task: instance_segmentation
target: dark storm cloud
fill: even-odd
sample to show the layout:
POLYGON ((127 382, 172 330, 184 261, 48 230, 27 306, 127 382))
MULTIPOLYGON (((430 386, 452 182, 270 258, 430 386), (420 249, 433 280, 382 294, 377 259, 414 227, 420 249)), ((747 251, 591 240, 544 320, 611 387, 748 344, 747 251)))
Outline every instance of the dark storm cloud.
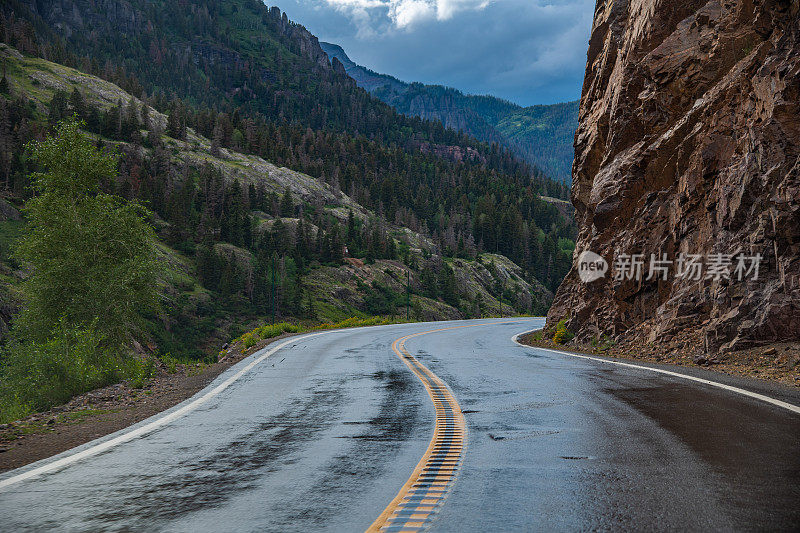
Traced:
POLYGON ((286 0, 279 7, 287 12, 291 19, 304 25, 322 40, 340 44, 355 62, 379 72, 393 75, 403 80, 448 85, 472 94, 491 94, 525 105, 575 100, 579 97, 586 58, 586 51, 594 4, 593 0, 385 0, 286 0))

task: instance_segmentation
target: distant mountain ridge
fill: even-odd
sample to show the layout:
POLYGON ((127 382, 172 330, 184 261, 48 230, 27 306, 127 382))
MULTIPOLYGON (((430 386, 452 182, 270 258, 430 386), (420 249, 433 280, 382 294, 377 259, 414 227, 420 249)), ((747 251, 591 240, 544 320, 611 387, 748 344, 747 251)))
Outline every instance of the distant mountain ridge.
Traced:
POLYGON ((404 114, 442 122, 446 127, 465 132, 483 141, 495 142, 512 150, 519 156, 541 169, 552 178, 567 182, 571 181, 571 168, 574 155, 573 140, 578 118, 578 101, 547 105, 524 107, 496 97, 483 95, 467 95, 456 89, 439 85, 426 85, 418 82, 408 83, 389 75, 375 72, 352 61, 340 45, 320 41, 320 46, 331 60, 335 59, 343 65, 345 71, 359 86, 404 114))

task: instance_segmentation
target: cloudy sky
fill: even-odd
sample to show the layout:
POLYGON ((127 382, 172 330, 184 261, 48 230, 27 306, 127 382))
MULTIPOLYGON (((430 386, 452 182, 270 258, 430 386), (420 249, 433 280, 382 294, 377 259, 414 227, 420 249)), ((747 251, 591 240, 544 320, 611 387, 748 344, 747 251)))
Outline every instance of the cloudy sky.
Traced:
POLYGON ((492 94, 523 105, 544 104, 573 100, 579 97, 586 60, 586 51, 595 0, 265 0, 267 5, 277 5, 294 21, 304 25, 321 40, 341 45, 353 61, 381 73, 390 74, 403 80, 448 85, 472 94, 492 94))

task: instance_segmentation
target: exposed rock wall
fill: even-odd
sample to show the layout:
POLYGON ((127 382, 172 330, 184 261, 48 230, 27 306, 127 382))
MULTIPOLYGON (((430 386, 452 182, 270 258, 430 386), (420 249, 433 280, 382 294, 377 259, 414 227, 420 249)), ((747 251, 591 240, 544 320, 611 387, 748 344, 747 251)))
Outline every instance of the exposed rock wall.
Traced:
POLYGON ((611 264, 619 254, 644 254, 646 268, 651 254, 666 253, 673 261, 681 253, 763 255, 758 279, 677 279, 672 269, 667 280, 615 280, 612 275, 590 283, 581 282, 575 265, 560 287, 548 317, 548 325, 569 315, 569 325, 583 340, 605 333, 628 339, 667 343, 678 333, 690 329, 699 333, 701 349, 711 352, 800 337, 800 8, 798 0, 668 0, 597 0, 575 142, 572 197, 580 229, 575 258, 585 249, 598 253, 611 264))

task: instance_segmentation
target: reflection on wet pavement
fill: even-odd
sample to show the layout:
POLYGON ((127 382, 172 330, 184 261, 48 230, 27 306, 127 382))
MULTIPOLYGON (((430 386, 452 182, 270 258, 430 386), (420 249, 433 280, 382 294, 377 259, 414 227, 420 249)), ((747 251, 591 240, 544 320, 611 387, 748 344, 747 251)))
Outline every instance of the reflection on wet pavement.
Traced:
MULTIPOLYGON (((460 476, 430 528, 435 531, 548 530, 794 530, 800 520, 800 416, 734 394, 643 371, 613 367, 513 345, 509 337, 543 322, 536 318, 505 324, 436 333, 409 340, 407 349, 452 388, 467 422, 468 441, 460 476)), ((422 456, 434 429, 434 412, 423 386, 390 351, 391 342, 404 335, 444 327, 428 323, 332 333, 313 338, 281 353, 282 365, 260 365, 208 404, 150 434, 50 474, 27 480, 0 492, 0 531, 343 531, 364 530, 397 494, 422 456)))

